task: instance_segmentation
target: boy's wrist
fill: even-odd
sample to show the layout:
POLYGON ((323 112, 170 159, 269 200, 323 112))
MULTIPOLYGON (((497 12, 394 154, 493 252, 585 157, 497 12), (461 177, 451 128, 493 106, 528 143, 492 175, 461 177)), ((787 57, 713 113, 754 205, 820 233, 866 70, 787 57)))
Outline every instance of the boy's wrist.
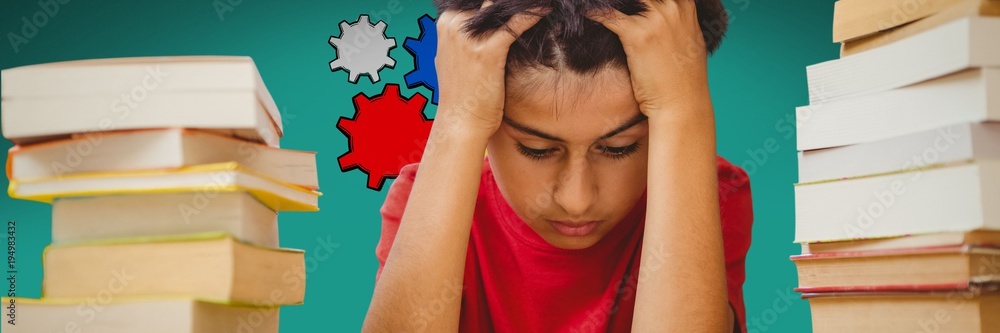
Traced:
POLYGON ((463 118, 468 118, 468 115, 463 115, 443 109, 438 109, 438 115, 434 120, 434 124, 431 131, 432 138, 441 139, 456 139, 473 142, 481 142, 485 145, 486 141, 495 133, 498 125, 490 124, 484 124, 484 122, 474 122, 463 118))
POLYGON ((705 93, 704 97, 698 97, 688 96, 682 99, 675 100, 658 104, 651 103, 642 111, 649 119, 650 123, 659 122, 685 122, 701 120, 714 120, 714 110, 710 99, 705 93))

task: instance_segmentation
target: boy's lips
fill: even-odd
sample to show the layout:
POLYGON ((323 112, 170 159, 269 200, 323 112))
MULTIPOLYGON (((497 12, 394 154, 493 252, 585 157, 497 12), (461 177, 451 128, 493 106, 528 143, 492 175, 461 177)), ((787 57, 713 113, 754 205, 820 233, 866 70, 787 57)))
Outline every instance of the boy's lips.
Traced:
POLYGON ((588 235, 594 231, 599 221, 561 221, 547 220, 548 223, 559 233, 565 236, 578 237, 582 237, 588 235))

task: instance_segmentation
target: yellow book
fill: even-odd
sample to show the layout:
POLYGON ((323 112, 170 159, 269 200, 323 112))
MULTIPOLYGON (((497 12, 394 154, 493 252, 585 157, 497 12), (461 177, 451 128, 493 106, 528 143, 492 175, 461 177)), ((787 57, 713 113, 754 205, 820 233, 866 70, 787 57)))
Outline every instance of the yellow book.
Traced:
POLYGON ((67 139, 50 141, 12 148, 8 154, 8 179, 30 179, 98 172, 124 172, 140 170, 168 169, 216 163, 236 162, 247 169, 282 182, 313 190, 318 189, 315 152, 276 148, 208 131, 184 128, 164 128, 158 129, 116 131, 96 134, 81 134, 67 139))
POLYGON ((190 297, 221 302, 254 305, 282 305, 301 304, 305 294, 304 252, 300 250, 268 248, 243 243, 223 233, 207 233, 174 237, 137 238, 47 247, 43 255, 44 278, 42 285, 43 298, 72 298, 163 297, 190 297))
POLYGON ((322 193, 279 182, 248 170, 233 162, 227 162, 170 169, 118 172, 102 172, 78 174, 37 179, 12 179, 8 190, 9 196, 14 198, 51 203, 54 198, 126 194, 155 193, 200 192, 208 197, 216 195, 221 192, 243 191, 248 192, 274 211, 318 211, 318 198, 322 193))

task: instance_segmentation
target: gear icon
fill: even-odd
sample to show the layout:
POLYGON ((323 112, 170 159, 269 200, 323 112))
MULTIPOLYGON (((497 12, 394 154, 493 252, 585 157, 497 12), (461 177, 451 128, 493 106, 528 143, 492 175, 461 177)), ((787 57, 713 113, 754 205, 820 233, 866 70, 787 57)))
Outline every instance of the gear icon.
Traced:
POLYGON ((374 25, 370 23, 368 15, 360 15, 357 22, 351 23, 344 21, 340 22, 341 37, 330 37, 329 44, 336 49, 338 57, 329 63, 331 71, 343 69, 349 72, 349 83, 357 83, 359 76, 363 74, 368 75, 373 84, 380 80, 378 72, 386 67, 394 68, 396 61, 389 56, 389 51, 396 47, 396 42, 394 38, 386 38, 385 31, 387 27, 385 22, 380 21, 374 25))
POLYGON ((362 94, 356 95, 353 100, 355 111, 354 119, 341 117, 336 126, 348 139, 349 151, 337 158, 343 172, 359 168, 368 175, 367 188, 380 191, 386 179, 397 177, 402 167, 408 164, 417 162, 421 159, 433 122, 426 118, 423 111, 428 102, 427 98, 418 93, 407 99, 401 96, 398 84, 386 84, 382 94, 370 98, 362 94))
POLYGON ((418 19, 421 32, 418 38, 416 39, 410 37, 406 38, 403 45, 406 50, 414 56, 414 70, 406 74, 404 78, 408 88, 415 88, 419 86, 423 86, 432 91, 432 104, 438 104, 438 81, 436 73, 435 59, 437 51, 437 33, 435 20, 426 14, 418 19))

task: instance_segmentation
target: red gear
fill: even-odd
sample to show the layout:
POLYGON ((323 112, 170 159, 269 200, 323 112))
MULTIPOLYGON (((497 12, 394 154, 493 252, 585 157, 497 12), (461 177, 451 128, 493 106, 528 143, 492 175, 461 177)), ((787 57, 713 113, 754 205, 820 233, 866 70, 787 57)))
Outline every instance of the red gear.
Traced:
POLYGON ((420 161, 433 121, 426 118, 423 112, 428 100, 419 93, 407 100, 401 97, 398 84, 386 84, 382 93, 371 98, 361 94, 356 95, 353 100, 356 112, 353 119, 341 116, 336 127, 348 138, 349 150, 338 158, 338 162, 343 172, 359 168, 368 175, 367 188, 379 191, 387 178, 396 178, 403 166, 420 161))

